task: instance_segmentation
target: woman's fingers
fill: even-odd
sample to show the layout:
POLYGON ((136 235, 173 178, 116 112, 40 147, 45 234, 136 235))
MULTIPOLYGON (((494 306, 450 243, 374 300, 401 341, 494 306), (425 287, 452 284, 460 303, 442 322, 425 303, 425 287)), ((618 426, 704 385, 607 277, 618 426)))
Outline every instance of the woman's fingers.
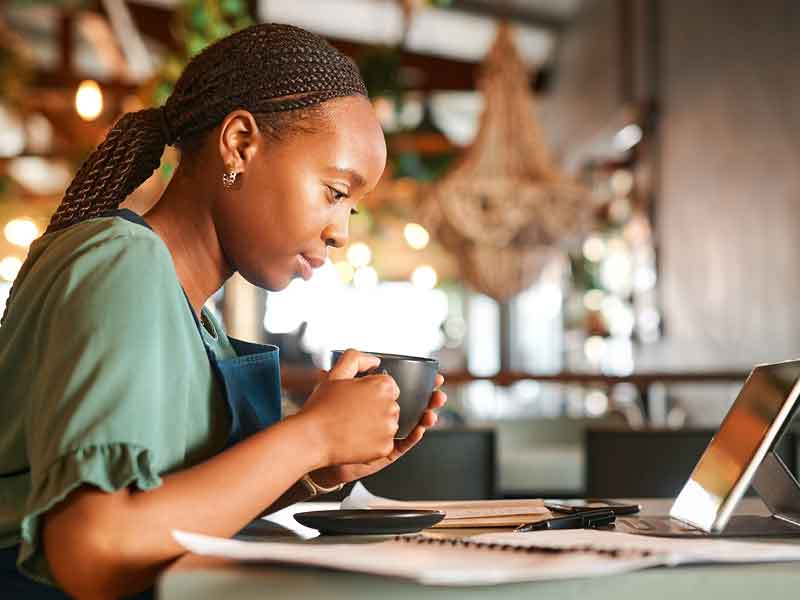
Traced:
POLYGON ((419 422, 419 425, 425 428, 429 428, 434 426, 438 419, 438 417, 435 413, 430 410, 426 410, 423 414, 419 422))
POLYGON ((409 450, 421 440, 425 432, 425 427, 419 424, 411 431, 407 437, 401 440, 395 440, 395 451, 391 454, 391 459, 394 460, 409 450))
POLYGON ((439 390, 435 390, 431 396, 428 407, 430 409, 437 409, 443 407, 446 403, 447 399, 447 395, 443 392, 439 390))
POLYGON ((374 355, 365 354, 353 349, 348 349, 331 369, 328 376, 328 380, 351 379, 361 372, 367 371, 376 367, 380 364, 380 359, 374 355))
POLYGON ((437 373, 435 383, 435 388, 438 388, 442 386, 444 382, 444 378, 442 374, 441 373, 437 373))

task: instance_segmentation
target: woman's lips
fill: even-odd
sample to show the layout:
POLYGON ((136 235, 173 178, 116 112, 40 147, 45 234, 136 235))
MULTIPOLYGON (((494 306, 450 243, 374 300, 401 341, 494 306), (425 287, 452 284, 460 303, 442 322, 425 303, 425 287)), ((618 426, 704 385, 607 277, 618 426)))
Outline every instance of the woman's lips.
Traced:
POLYGON ((300 274, 303 280, 307 281, 311 279, 313 272, 312 267, 308 259, 307 259, 301 254, 297 256, 300 267, 300 274))
POLYGON ((324 257, 309 255, 301 253, 297 256, 300 267, 300 274, 304 280, 308 281, 311 277, 314 269, 321 267, 325 264, 326 260, 324 257))

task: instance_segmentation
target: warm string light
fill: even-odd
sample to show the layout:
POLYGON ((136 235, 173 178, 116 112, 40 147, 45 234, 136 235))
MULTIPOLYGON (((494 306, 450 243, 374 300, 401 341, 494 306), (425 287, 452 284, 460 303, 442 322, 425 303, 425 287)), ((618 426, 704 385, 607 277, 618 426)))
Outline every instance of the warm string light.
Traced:
POLYGON ((434 268, 428 265, 419 265, 413 272, 411 276, 411 280, 414 286, 423 289, 432 289, 436 286, 438 279, 438 275, 434 268))
POLYGON ((26 248, 40 235, 39 227, 29 218, 16 218, 8 222, 4 228, 4 235, 9 242, 15 245, 26 248))
POLYGON ((614 147, 620 152, 624 152, 632 148, 642 140, 643 134, 641 127, 637 124, 633 123, 625 126, 616 133, 613 139, 614 147))
POLYGON ((87 121, 91 121, 95 119, 102 113, 103 107, 103 96, 100 87, 96 81, 90 80, 85 80, 80 83, 75 96, 75 105, 78 115, 83 119, 87 121))
POLYGON ((430 238, 429 232, 421 225, 414 223, 408 223, 404 228, 404 236, 408 244, 412 249, 419 250, 423 249, 428 245, 430 238))
POLYGON ((592 311, 598 311, 602 308, 602 304, 606 295, 602 290, 596 289, 592 289, 584 293, 583 302, 586 309, 592 311))
MULTIPOLYGON (((352 283, 356 288, 368 288, 377 285, 380 277, 374 267, 370 265, 373 259, 372 249, 365 242, 355 242, 348 247, 346 254, 346 261, 339 261, 334 265, 341 280, 346 284, 352 283)), ((422 289, 433 289, 438 284, 438 274, 432 266, 423 264, 416 267, 410 277, 411 283, 416 287, 422 289)), ((407 223, 404 228, 404 237, 411 249, 420 250, 426 247, 430 240, 430 235, 424 227, 415 223, 407 223)))
POLYGON ((21 119, 17 114, 3 104, 0 104, 0 157, 13 157, 23 152, 27 142, 24 127, 21 119))
POLYGON ((364 289, 373 288, 378 285, 379 279, 377 272, 373 267, 366 265, 356 269, 353 276, 353 285, 358 289, 364 289))
POLYGON ((606 244, 603 238, 596 235, 594 235, 587 238, 583 245, 583 253, 586 259, 592 262, 598 262, 602 260, 606 254, 606 244))
POLYGON ((339 261, 334 264, 338 275, 341 280, 344 284, 348 284, 352 282, 354 276, 355 270, 349 262, 345 261, 339 261))
POLYGON ((348 248, 346 256, 350 264, 356 269, 367 266, 372 261, 372 252, 368 245, 362 242, 354 243, 348 248))
POLYGON ((17 276, 22 265, 22 261, 18 258, 14 256, 8 256, 0 260, 0 278, 8 282, 13 282, 17 276))

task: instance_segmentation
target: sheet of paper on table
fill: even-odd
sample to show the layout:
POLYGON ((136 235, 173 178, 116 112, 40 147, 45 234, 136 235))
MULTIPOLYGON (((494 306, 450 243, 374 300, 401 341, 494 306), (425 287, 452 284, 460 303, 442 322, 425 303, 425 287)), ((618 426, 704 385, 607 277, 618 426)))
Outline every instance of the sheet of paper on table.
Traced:
POLYGON ((417 536, 400 536, 392 540, 354 544, 272 543, 239 541, 178 531, 173 531, 174 538, 188 550, 195 553, 245 561, 311 566, 408 579, 424 584, 459 586, 484 585, 526 581, 569 579, 616 574, 658 566, 713 562, 724 563, 800 561, 800 545, 754 543, 723 540, 694 540, 650 537, 596 530, 555 530, 527 533, 491 533, 465 538, 470 544, 417 536))
POLYGON ((541 499, 506 500, 450 501, 400 501, 376 496, 369 492, 364 485, 358 482, 353 487, 349 496, 342 501, 341 509, 395 509, 418 510, 443 510, 447 516, 434 527, 441 528, 508 527, 547 519, 552 516, 541 499))

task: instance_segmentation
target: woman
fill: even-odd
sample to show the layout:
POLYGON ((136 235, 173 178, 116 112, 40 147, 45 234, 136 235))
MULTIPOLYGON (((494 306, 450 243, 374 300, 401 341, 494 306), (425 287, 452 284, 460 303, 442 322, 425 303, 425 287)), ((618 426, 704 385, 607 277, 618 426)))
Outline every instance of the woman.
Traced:
POLYGON ((34 243, 14 286, 0 334, 0 549, 0 588, 26 598, 64 597, 52 584, 79 598, 122 597, 150 589, 158 573, 183 552, 169 536, 173 527, 228 537, 257 516, 378 471, 411 448, 437 419, 432 410, 445 404, 445 395, 437 390, 418 426, 406 440, 394 442, 398 413, 396 384, 387 375, 353 376, 377 366, 378 359, 351 350, 326 374, 298 414, 280 421, 279 376, 276 349, 230 340, 203 304, 235 272, 269 291, 283 289, 296 274, 306 278, 325 261, 327 247, 346 244, 349 214, 380 179, 387 158, 383 136, 355 65, 319 37, 291 26, 264 24, 245 29, 209 47, 189 64, 164 107, 125 115, 78 172, 44 235, 34 243), (161 200, 143 217, 117 206, 158 167, 165 144, 180 148, 181 162, 161 200))

